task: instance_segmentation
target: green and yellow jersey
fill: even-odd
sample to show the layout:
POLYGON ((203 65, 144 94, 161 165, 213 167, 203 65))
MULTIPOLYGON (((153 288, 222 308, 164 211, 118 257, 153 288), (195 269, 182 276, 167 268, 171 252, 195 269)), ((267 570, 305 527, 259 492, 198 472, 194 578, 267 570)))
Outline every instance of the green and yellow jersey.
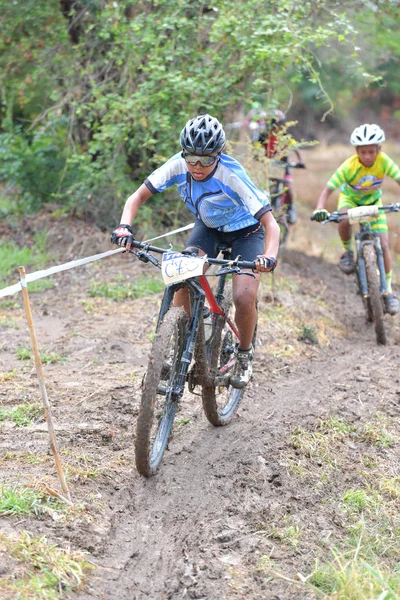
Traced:
POLYGON ((357 154, 344 161, 331 177, 326 186, 332 190, 340 188, 341 193, 356 203, 356 205, 367 205, 374 204, 382 195, 381 187, 383 183, 385 175, 392 178, 396 181, 400 181, 400 169, 386 153, 380 152, 377 157, 374 163, 371 167, 366 167, 361 163, 357 154))

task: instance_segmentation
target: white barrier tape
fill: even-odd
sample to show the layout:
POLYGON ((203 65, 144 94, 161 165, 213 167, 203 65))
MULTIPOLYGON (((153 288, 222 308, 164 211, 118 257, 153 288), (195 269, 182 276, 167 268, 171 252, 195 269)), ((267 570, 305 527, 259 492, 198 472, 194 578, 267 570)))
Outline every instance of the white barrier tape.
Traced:
POLYGON ((150 242, 175 234, 186 230, 191 229, 194 227, 195 223, 191 223, 191 224, 185 226, 172 231, 166 233, 148 240, 145 240, 146 243, 150 242))
MULTIPOLYGON (((74 268, 81 265, 96 261, 108 256, 125 251, 125 248, 120 248, 109 251, 73 261, 44 270, 37 271, 26 275, 26 282, 31 282, 51 275, 60 272, 74 268)), ((21 291, 21 282, 19 283, 0 290, 0 298, 14 294, 21 291)))
MULTIPOLYGON (((124 246, 116 249, 111 250, 98 254, 72 261, 43 270, 37 271, 26 275, 25 281, 29 283, 48 276, 99 260, 117 253, 125 252, 124 246)), ((22 283, 20 282, 16 284, 0 290, 0 298, 12 295, 21 291, 22 283)), ((194 227, 194 223, 188 225, 151 239, 145 241, 147 243, 194 227)))

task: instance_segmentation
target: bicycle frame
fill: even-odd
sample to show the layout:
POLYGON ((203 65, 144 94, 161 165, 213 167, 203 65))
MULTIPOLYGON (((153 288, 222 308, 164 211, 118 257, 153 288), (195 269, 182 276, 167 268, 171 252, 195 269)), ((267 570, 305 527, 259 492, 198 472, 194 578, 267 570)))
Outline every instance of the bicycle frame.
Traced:
POLYGON ((271 191, 271 196, 272 204, 275 210, 278 212, 285 203, 286 196, 287 192, 287 186, 284 185, 288 183, 290 184, 293 182, 293 178, 290 173, 290 168, 296 167, 297 163, 282 163, 281 167, 284 167, 284 178, 271 177, 270 181, 276 188, 276 192, 274 189, 274 198, 271 191))
MULTIPOLYGON (((190 319, 187 330, 187 337, 181 362, 182 368, 175 388, 172 392, 173 397, 177 400, 181 398, 183 394, 189 368, 192 360, 199 331, 200 321, 200 317, 203 313, 203 309, 206 298, 208 302, 213 321, 216 314, 223 317, 231 329, 237 339, 239 340, 239 333, 235 324, 223 310, 219 304, 223 297, 223 289, 225 285, 226 274, 221 274, 219 278, 216 294, 214 295, 206 276, 202 275, 197 278, 188 279, 183 282, 172 284, 167 286, 164 293, 161 305, 156 331, 158 331, 163 318, 171 305, 175 294, 180 289, 187 288, 190 294, 191 300, 190 306, 191 310, 190 319)), ((234 359, 223 366, 220 370, 221 375, 224 375, 234 363, 234 359)), ((204 335, 200 337, 204 341, 204 335)))

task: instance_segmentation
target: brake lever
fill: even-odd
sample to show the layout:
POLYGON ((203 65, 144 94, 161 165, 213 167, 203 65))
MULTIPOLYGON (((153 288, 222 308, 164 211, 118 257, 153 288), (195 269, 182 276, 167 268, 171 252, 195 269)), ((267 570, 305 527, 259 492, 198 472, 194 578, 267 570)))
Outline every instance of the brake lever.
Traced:
POLYGON ((134 252, 134 253, 141 262, 147 263, 151 262, 154 266, 159 267, 160 265, 159 260, 158 262, 157 258, 150 254, 149 254, 144 250, 139 250, 141 251, 134 252))
POLYGON ((216 272, 216 276, 219 276, 229 274, 247 275, 252 277, 255 278, 255 277, 254 273, 247 271, 243 271, 238 267, 232 266, 230 267, 226 267, 222 268, 216 272))

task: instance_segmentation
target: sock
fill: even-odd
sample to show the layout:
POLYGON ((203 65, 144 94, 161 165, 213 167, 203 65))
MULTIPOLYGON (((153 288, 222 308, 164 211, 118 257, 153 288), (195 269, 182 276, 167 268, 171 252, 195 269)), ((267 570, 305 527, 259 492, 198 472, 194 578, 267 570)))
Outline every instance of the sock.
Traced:
POLYGON ((392 271, 391 271, 387 273, 386 274, 386 281, 387 291, 388 293, 392 293, 392 271))
POLYGON ((342 239, 342 244, 346 252, 347 251, 352 251, 352 240, 351 238, 347 241, 343 241, 342 239))

